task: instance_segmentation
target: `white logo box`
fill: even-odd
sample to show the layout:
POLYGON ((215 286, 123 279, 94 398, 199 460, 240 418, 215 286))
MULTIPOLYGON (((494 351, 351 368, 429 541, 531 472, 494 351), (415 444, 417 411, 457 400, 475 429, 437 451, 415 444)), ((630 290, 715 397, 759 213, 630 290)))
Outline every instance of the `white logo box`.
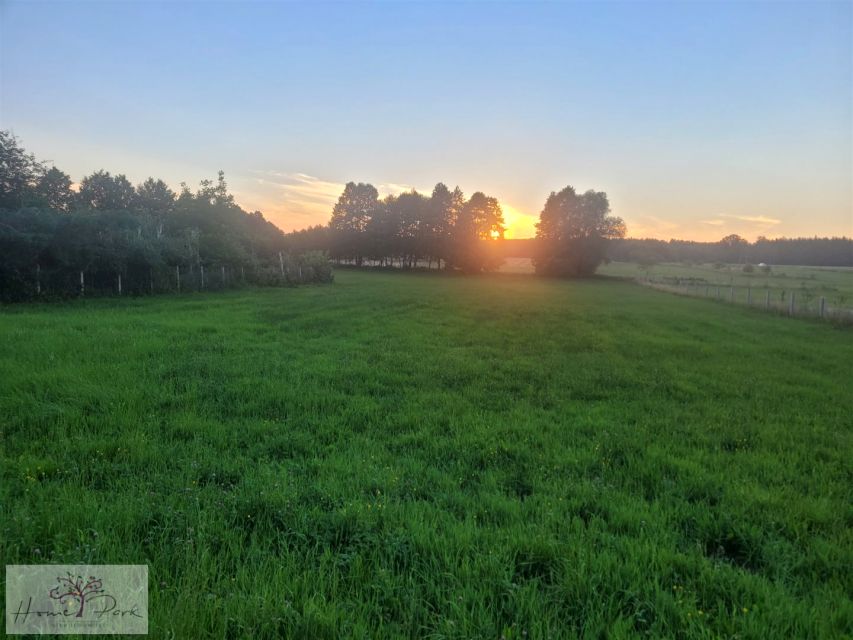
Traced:
POLYGON ((148 565, 6 565, 5 597, 6 635, 39 634, 148 634, 148 565))

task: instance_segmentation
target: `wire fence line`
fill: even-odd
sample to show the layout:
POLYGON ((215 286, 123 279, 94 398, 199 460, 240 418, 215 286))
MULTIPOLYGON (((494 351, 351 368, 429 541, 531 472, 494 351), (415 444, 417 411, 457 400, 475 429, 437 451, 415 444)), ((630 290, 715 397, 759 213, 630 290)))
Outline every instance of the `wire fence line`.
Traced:
POLYGON ((249 286, 292 286, 310 283, 324 283, 333 281, 331 264, 325 255, 314 253, 292 256, 280 252, 273 262, 250 265, 214 262, 151 266, 130 264, 117 267, 106 267, 102 265, 91 265, 81 268, 36 264, 29 270, 0 270, 0 302, 45 301, 84 297, 132 296, 226 290, 249 286))
POLYGON ((637 282, 648 287, 684 296, 704 298, 731 304, 736 304, 792 317, 810 317, 844 323, 853 323, 853 309, 844 298, 833 298, 800 288, 785 288, 757 287, 728 284, 716 284, 688 279, 670 278, 661 279, 637 278, 637 282))

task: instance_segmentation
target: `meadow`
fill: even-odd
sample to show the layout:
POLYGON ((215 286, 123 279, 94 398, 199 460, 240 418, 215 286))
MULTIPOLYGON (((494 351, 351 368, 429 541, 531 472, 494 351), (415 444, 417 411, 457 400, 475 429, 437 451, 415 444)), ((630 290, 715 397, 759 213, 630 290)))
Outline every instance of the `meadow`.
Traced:
MULTIPOLYGON (((803 315, 818 315, 821 297, 825 299, 826 309, 837 318, 849 322, 853 317, 853 267, 825 267, 782 265, 773 265, 766 271, 754 265, 752 271, 744 271, 744 264, 711 264, 662 263, 646 265, 624 262, 609 262, 598 269, 598 275, 622 278, 651 283, 662 288, 684 293, 683 288, 689 287, 689 295, 714 298, 718 296, 722 300, 764 308, 765 298, 771 309, 787 312, 791 294, 795 294, 796 310, 803 315)), ((508 258, 500 269, 504 274, 532 274, 534 270, 530 258, 508 258)))
POLYGON ((667 294, 617 279, 597 278, 570 282, 506 275, 475 277, 338 270, 334 285, 5 307, 0 313, 0 412, 1 416, 0 551, 4 564, 101 562, 150 565, 150 636, 164 638, 838 638, 853 632, 853 512, 851 502, 853 335, 850 329, 667 294))

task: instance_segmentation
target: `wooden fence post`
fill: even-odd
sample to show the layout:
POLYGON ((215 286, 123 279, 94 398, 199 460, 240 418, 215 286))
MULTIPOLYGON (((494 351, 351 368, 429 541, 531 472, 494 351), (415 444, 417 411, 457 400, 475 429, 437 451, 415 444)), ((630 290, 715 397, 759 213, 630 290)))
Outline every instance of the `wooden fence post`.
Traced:
POLYGON ((824 318, 825 316, 825 297, 821 297, 820 299, 819 312, 820 318, 824 318))
POLYGON ((770 290, 768 289, 766 290, 765 305, 765 310, 769 310, 770 304, 770 290))
POLYGON ((121 296, 122 292, 122 280, 120 271, 117 275, 117 283, 118 295, 121 296))
POLYGON ((734 288, 732 285, 730 288, 730 302, 734 302, 734 288))
POLYGON ((80 274, 80 294, 82 297, 85 293, 85 286, 84 273, 81 269, 80 274))
POLYGON ((278 255, 280 263, 280 271, 282 276, 284 276, 284 267, 282 253, 280 250, 278 253, 278 255))
POLYGON ((202 290, 205 286, 204 281, 204 269, 203 265, 200 265, 200 286, 202 290))
POLYGON ((793 317, 795 310, 795 295, 793 291, 792 291, 790 295, 789 304, 789 315, 793 317))
POLYGON ((223 287, 225 287, 225 269, 224 264, 221 268, 222 282, 223 287))
POLYGON ((243 265, 241 265, 241 279, 244 284, 245 282, 245 270, 243 265))
POLYGON ((180 266, 176 264, 176 274, 177 292, 181 293, 180 292, 181 290, 180 275, 180 266))
POLYGON ((149 269, 149 283, 150 293, 153 294, 154 292, 153 271, 152 269, 149 269))
POLYGON ((747 289, 747 293, 746 298, 747 298, 746 302, 747 306, 750 306, 751 304, 751 289, 749 286, 747 289))
POLYGON ((36 270, 36 291, 37 295, 41 295, 40 273, 40 264, 37 263, 36 270))

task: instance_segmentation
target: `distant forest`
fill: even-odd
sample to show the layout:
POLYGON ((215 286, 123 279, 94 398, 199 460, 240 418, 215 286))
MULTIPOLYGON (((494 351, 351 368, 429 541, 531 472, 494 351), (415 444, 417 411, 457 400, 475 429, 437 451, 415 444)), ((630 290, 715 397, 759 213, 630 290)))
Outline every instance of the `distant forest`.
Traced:
POLYGON ((761 264, 824 266, 853 266, 853 238, 783 238, 771 239, 760 237, 754 242, 750 242, 736 235, 730 235, 716 242, 696 242, 680 240, 626 239, 610 241, 608 248, 608 258, 617 261, 644 263, 671 262, 761 264))
POLYGON ((216 181, 204 180, 194 192, 183 183, 177 194, 161 180, 151 178, 135 186, 123 175, 101 170, 83 178, 75 191, 69 176, 56 167, 48 167, 26 152, 9 132, 0 131, 0 300, 9 301, 82 295, 128 293, 137 295, 165 291, 224 288, 244 283, 278 285, 331 281, 331 266, 323 253, 295 250, 284 234, 258 211, 246 212, 235 203, 221 171, 216 181))
MULTIPOLYGON (((606 250, 607 260, 648 264, 671 262, 694 263, 717 263, 797 265, 812 266, 853 266, 853 239, 844 237, 828 238, 779 238, 775 239, 759 238, 753 243, 733 234, 715 242, 623 238, 608 240, 606 250)), ((506 258, 516 257, 533 258, 536 253, 536 238, 526 239, 508 239, 503 242, 502 256, 506 258)))

